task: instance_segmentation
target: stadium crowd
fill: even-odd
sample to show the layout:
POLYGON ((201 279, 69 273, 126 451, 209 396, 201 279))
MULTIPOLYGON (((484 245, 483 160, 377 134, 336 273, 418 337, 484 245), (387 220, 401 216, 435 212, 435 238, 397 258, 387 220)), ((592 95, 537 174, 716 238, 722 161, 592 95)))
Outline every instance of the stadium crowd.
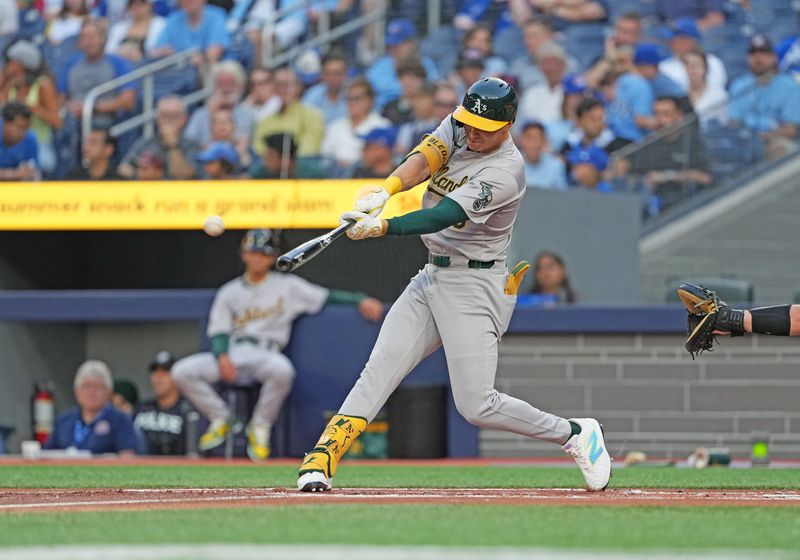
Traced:
POLYGON ((655 215, 687 193, 706 188, 735 171, 735 165, 778 158, 796 149, 800 110, 798 13, 778 0, 631 1, 627 0, 443 0, 441 27, 424 34, 427 2, 363 0, 0 0, 2 139, 0 143, 0 180, 45 180, 301 178, 381 177, 459 102, 467 86, 482 76, 500 76, 516 85, 521 99, 513 133, 525 158, 529 187, 562 190, 578 188, 641 193, 645 214, 655 215), (189 65, 156 81, 155 135, 148 137, 137 130, 111 135, 109 127, 142 111, 144 93, 141 81, 135 79, 99 96, 92 109, 92 132, 81 139, 80 124, 86 96, 95 87, 168 55, 195 48, 189 65), (274 68, 264 52, 279 53, 320 32, 323 13, 334 26, 386 4, 389 20, 346 35, 323 50, 304 50, 293 62, 274 68), (746 137, 749 156, 732 161, 716 147, 741 143, 746 137), (185 103, 184 95, 204 87, 210 92, 203 103, 185 103))

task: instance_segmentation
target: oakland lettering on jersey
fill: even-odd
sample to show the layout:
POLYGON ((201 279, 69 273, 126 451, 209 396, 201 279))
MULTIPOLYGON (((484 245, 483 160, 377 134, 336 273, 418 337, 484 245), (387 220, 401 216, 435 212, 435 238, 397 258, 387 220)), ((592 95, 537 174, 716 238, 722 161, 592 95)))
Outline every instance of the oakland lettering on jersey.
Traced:
POLYGON ((252 321, 261 320, 274 316, 278 316, 282 314, 284 310, 284 299, 282 295, 278 299, 275 305, 267 308, 251 307, 247 308, 242 314, 235 315, 234 320, 234 329, 237 330, 242 328, 252 321))
POLYGON ((466 184, 469 179, 469 176, 463 176, 459 182, 446 176, 449 170, 449 166, 444 166, 431 180, 428 187, 428 190, 434 193, 442 196, 446 196, 446 194, 455 190, 466 184))

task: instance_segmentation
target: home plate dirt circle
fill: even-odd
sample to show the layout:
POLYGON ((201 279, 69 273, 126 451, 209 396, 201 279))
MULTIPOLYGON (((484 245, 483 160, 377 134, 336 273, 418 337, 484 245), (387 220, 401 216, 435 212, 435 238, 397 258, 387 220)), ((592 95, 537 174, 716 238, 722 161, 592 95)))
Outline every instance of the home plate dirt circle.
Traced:
POLYGON ((349 503, 372 504, 415 504, 558 505, 667 506, 800 506, 800 491, 766 490, 631 489, 615 488, 594 494, 581 489, 505 488, 457 489, 451 488, 343 488, 324 493, 303 493, 291 488, 185 488, 178 489, 0 489, 0 514, 85 510, 124 510, 264 506, 277 505, 336 504, 349 503))

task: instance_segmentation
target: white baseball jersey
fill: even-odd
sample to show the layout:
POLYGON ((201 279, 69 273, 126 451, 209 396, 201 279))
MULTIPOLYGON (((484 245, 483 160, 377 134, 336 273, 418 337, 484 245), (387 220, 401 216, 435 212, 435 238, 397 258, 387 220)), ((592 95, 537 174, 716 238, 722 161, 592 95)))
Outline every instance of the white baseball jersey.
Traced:
POLYGON ((305 313, 314 314, 319 312, 328 298, 329 290, 325 288, 311 283, 295 275, 276 272, 270 272, 266 279, 258 284, 251 284, 242 276, 227 283, 219 289, 212 305, 207 332, 209 337, 221 334, 229 334, 232 342, 241 337, 255 338, 264 343, 275 343, 281 350, 288 343, 293 321, 300 315, 305 313))
POLYGON ((445 255, 462 255, 470 259, 485 261, 505 259, 520 202, 526 190, 523 158, 510 136, 494 153, 488 155, 468 150, 465 130, 448 115, 432 134, 441 142, 439 149, 446 152, 442 166, 430 180, 422 204, 423 209, 436 206, 445 195, 463 207, 469 221, 421 237, 431 253, 445 255))
POLYGON ((505 259, 519 205, 525 190, 523 158, 509 137, 494 153, 482 154, 467 150, 466 133, 447 117, 433 133, 435 146, 445 157, 441 168, 431 179, 423 199, 424 209, 438 204, 445 195, 464 208, 468 221, 422 237, 431 253, 485 261, 501 261, 488 268, 470 269, 465 262, 454 262, 447 266, 427 265, 415 276, 387 314, 371 355, 360 377, 339 410, 340 414, 361 417, 371 421, 403 378, 423 359, 441 345, 445 348, 453 398, 460 413, 472 423, 484 428, 504 430, 560 444, 565 442, 571 432, 568 420, 535 408, 529 403, 497 391, 494 387, 500 337, 507 329, 516 301, 516 295, 504 293, 508 272, 505 259))

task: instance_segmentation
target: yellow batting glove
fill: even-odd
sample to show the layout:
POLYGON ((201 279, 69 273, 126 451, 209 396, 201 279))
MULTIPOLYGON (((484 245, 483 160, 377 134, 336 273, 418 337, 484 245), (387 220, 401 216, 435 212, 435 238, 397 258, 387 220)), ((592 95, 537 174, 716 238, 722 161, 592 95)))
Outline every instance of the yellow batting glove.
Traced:
POLYGON ((385 235, 388 225, 387 221, 369 215, 363 212, 350 211, 343 213, 340 217, 340 222, 344 222, 350 220, 355 220, 356 222, 346 233, 349 238, 355 240, 360 240, 373 237, 381 237, 385 235))

